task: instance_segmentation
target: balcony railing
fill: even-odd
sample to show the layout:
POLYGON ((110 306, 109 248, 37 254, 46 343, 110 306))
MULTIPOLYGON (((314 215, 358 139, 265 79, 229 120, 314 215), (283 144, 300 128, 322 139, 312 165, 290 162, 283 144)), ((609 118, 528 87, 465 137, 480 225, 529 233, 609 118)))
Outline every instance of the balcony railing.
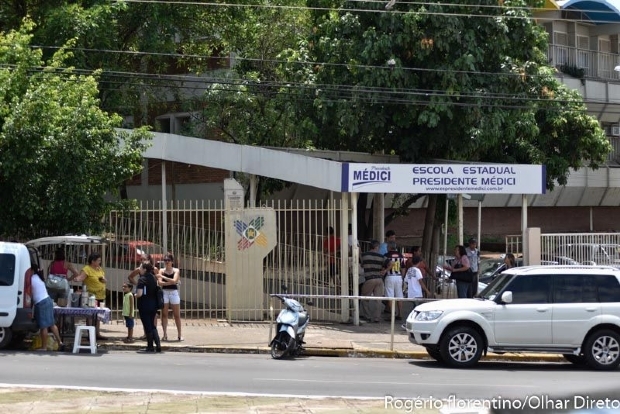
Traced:
POLYGON ((608 153, 608 157, 607 161, 610 162, 616 162, 620 161, 620 137, 614 136, 612 137, 608 137, 613 148, 612 152, 609 155, 608 153))
POLYGON ((549 45, 548 55, 549 63, 557 68, 568 67, 583 70, 584 78, 592 78, 604 80, 620 80, 620 72, 613 70, 619 63, 620 54, 600 52, 559 45, 549 45))

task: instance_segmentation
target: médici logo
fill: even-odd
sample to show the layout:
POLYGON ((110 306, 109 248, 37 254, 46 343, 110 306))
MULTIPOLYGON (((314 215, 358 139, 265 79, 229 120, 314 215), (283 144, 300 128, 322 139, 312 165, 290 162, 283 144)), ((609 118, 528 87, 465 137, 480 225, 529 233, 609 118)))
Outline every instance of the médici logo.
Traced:
POLYGON ((238 242, 238 250, 244 250, 250 248, 255 243, 262 247, 267 247, 267 238, 263 233, 259 231, 266 221, 262 215, 253 219, 248 224, 241 220, 234 220, 234 226, 237 232, 241 237, 238 242))
POLYGON ((354 170, 353 175, 352 188, 358 188, 367 185, 381 183, 391 183, 391 172, 390 167, 384 166, 371 166, 360 170, 354 170))

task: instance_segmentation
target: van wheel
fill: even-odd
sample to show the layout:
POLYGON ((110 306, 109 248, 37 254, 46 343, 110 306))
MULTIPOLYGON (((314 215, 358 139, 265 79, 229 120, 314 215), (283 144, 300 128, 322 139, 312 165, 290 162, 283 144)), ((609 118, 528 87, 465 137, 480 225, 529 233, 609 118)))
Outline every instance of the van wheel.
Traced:
POLYGON ((592 368, 598 370, 614 370, 620 363, 620 335, 612 330, 603 329, 593 333, 586 341, 584 348, 584 355, 588 365, 592 368))
POLYGON ((465 326, 458 326, 450 330, 441 337, 439 349, 443 361, 450 366, 460 368, 470 367, 476 364, 482 356, 483 348, 483 341, 479 333, 472 328, 465 326))
POLYGON ((4 349, 8 346, 12 339, 12 332, 10 328, 6 327, 0 327, 0 349, 4 349))

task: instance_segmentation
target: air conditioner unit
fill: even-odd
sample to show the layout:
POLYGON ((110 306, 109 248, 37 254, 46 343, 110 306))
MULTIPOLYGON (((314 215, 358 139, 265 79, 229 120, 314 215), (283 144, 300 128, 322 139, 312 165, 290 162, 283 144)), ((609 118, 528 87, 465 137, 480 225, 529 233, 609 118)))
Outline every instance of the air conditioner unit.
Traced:
POLYGON ((620 136, 620 125, 616 125, 611 127, 611 135, 614 136, 620 136))

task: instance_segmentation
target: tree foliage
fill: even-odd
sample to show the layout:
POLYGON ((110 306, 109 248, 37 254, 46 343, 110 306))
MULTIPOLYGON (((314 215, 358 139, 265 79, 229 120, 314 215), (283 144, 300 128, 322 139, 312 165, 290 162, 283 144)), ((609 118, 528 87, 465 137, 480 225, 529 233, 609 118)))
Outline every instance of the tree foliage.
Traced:
POLYGON ((120 133, 115 130, 121 123, 121 116, 108 114, 99 109, 97 76, 81 75, 64 64, 71 55, 61 48, 47 61, 42 61, 42 50, 30 47, 32 24, 26 22, 21 30, 0 34, 0 154, 0 192, 4 195, 0 201, 0 234, 28 236, 45 231, 53 233, 81 232, 97 230, 102 216, 111 205, 106 199, 106 194, 114 194, 121 183, 140 171, 142 154, 149 136, 145 130, 136 130, 130 134, 120 133))
MULTIPOLYGON (((308 41, 308 53, 316 64, 312 79, 316 86, 312 118, 318 132, 314 141, 319 148, 397 153, 406 162, 427 163, 437 159, 500 163, 545 164, 547 173, 547 189, 566 182, 570 171, 585 166, 596 168, 604 162, 612 147, 595 119, 589 115, 578 92, 567 89, 556 77, 546 58, 547 34, 532 18, 530 7, 534 1, 512 0, 466 0, 436 3, 395 2, 392 9, 386 10, 386 3, 337 0, 308 0, 309 5, 317 8, 312 16, 313 32, 308 41)), ((425 231, 424 249, 430 253, 430 231, 425 231)), ((427 217, 427 225, 434 225, 432 211, 427 217)))
MULTIPOLYGON (((190 135, 212 137, 216 135, 225 141, 248 145, 303 148, 311 148, 313 144, 304 132, 304 128, 312 125, 303 122, 312 102, 306 99, 301 83, 308 77, 303 68, 296 63, 305 57, 299 56, 300 44, 305 42, 310 29, 308 11, 301 9, 304 4, 303 0, 283 0, 272 3, 273 7, 243 8, 226 29, 226 37, 222 43, 222 53, 233 55, 231 72, 214 74, 212 82, 202 96, 190 102, 187 108, 189 112, 196 114, 190 135)), ((258 194, 270 193, 283 187, 284 181, 260 178, 258 194)))
POLYGON ((426 162, 439 158, 460 161, 500 162, 547 165, 547 187, 552 189, 556 182, 564 184, 570 171, 586 165, 596 168, 606 160, 610 145, 597 121, 587 114, 582 98, 559 82, 544 53, 547 49, 546 33, 531 17, 527 2, 521 0, 497 1, 466 0, 455 3, 419 3, 397 2, 392 10, 386 12, 384 3, 364 2, 309 0, 310 5, 336 7, 338 12, 315 12, 310 54, 319 63, 315 83, 330 86, 320 90, 315 102, 317 123, 331 132, 320 137, 322 147, 394 151, 407 162, 426 162))
MULTIPOLYGON (((311 147, 324 149, 396 153, 406 162, 423 163, 438 159, 460 161, 543 164, 547 167, 547 188, 565 183, 571 170, 584 166, 597 167, 604 162, 611 147, 595 119, 588 115, 581 97, 561 84, 546 59, 547 34, 531 17, 531 10, 540 0, 461 0, 457 2, 395 2, 388 11, 385 2, 336 0, 279 0, 257 7, 250 0, 209 6, 200 3, 110 2, 99 0, 21 0, 0 3, 0 29, 18 28, 23 17, 30 14, 38 25, 33 34, 33 44, 42 45, 44 59, 51 59, 55 50, 71 40, 72 54, 64 53, 64 63, 88 71, 101 68, 99 106, 107 110, 135 116, 138 125, 154 114, 184 110, 197 115, 191 134, 249 145, 311 147), (216 55, 231 56, 234 70, 228 73, 214 72, 225 59, 217 59, 216 55), (204 74, 199 78, 172 79, 164 75, 189 73, 204 74)), ((16 94, 27 82, 4 86, 16 94)))
POLYGON ((72 40, 71 55, 65 60, 66 64, 88 72, 103 69, 99 77, 101 106, 104 110, 129 115, 135 115, 135 124, 140 125, 146 123, 152 111, 161 111, 162 103, 167 101, 171 95, 177 97, 197 84, 193 81, 186 82, 161 75, 176 75, 196 72, 207 66, 212 67, 217 60, 212 58, 214 46, 221 43, 220 25, 225 25, 235 13, 218 7, 204 7, 194 4, 159 3, 94 0, 19 0, 0 3, 0 26, 0 30, 18 29, 23 18, 29 17, 36 23, 31 44, 41 46, 45 59, 72 40))

